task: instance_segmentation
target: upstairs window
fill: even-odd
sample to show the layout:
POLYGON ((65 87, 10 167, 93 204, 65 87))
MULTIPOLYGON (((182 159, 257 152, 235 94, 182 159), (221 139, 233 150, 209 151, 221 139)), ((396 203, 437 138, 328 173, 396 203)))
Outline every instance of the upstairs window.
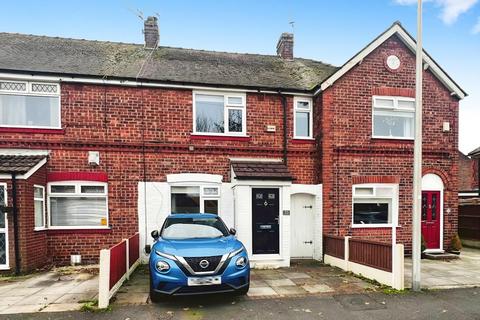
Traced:
POLYGON ((96 182, 93 183, 89 182, 68 181, 66 182, 55 182, 49 184, 48 195, 49 202, 50 224, 50 228, 64 228, 68 229, 83 228, 108 228, 108 190, 106 183, 96 182))
POLYGON ((415 98, 397 97, 373 96, 373 138, 400 139, 414 139, 415 98))
POLYGON ((0 80, 0 126, 5 127, 41 128, 54 129, 61 129, 60 114, 60 88, 59 84, 53 83, 47 83, 19 81, 12 81, 0 80))
POLYGON ((194 92, 194 133, 212 135, 246 135, 246 96, 243 94, 214 94, 207 92, 194 92))
POLYGON ((353 185, 353 226, 356 227, 360 226, 364 227, 373 226, 389 226, 396 223, 398 198, 397 185, 389 184, 365 184, 361 185, 353 185))
POLYGON ((312 138, 312 100, 303 98, 294 98, 294 138, 303 139, 307 138, 308 139, 312 138))

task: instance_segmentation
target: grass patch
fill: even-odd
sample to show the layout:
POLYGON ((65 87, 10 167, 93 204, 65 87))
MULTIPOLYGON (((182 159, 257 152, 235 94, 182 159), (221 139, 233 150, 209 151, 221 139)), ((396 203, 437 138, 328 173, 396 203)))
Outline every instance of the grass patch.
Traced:
POLYGON ((79 309, 83 312, 100 313, 105 312, 109 312, 112 310, 111 306, 109 306, 106 308, 99 308, 98 305, 98 300, 89 300, 85 301, 79 301, 84 303, 83 304, 81 308, 79 309))

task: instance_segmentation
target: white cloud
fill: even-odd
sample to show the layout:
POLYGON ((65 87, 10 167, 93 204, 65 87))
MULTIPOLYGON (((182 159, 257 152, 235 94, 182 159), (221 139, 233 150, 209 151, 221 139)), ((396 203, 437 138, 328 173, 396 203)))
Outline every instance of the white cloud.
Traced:
MULTIPOLYGON (((453 24, 458 18, 462 14, 466 12, 472 8, 479 0, 425 0, 422 2, 433 2, 441 8, 441 12, 440 16, 443 22, 447 24, 453 24)), ((409 5, 416 4, 418 0, 395 0, 395 3, 402 5, 409 5)))
POLYGON ((472 32, 474 34, 480 34, 480 17, 479 17, 476 25, 473 27, 472 32))

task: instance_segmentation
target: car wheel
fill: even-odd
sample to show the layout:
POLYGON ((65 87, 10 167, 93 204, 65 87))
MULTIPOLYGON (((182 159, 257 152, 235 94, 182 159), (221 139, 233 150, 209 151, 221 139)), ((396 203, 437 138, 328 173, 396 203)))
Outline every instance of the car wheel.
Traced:
POLYGON ((236 291, 237 295, 246 295, 248 293, 249 289, 249 283, 248 285, 240 289, 239 289, 236 291))
POLYGON ((161 301, 162 296, 161 294, 154 291, 153 288, 151 277, 150 275, 150 293, 150 300, 152 303, 156 303, 161 301))

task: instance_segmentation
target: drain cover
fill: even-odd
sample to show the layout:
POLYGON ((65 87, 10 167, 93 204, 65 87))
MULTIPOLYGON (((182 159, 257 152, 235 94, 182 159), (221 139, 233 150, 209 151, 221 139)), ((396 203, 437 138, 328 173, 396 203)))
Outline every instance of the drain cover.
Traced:
POLYGON ((352 311, 376 310, 385 309, 386 306, 378 302, 372 298, 366 295, 360 294, 354 294, 350 295, 338 295, 333 298, 345 308, 352 311))

